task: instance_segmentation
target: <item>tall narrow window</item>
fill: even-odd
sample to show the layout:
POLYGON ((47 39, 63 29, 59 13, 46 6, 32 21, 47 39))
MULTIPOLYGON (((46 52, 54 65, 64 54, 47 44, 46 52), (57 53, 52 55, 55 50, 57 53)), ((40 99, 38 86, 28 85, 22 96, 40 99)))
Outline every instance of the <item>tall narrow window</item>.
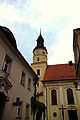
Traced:
POLYGON ((28 82, 28 89, 31 90, 31 79, 29 77, 28 82))
POLYGON ((24 87, 25 83, 25 74, 26 73, 22 72, 21 81, 21 83, 24 87))
POLYGON ((68 90, 67 88, 67 96, 68 104, 74 104, 74 102, 73 91, 70 87, 68 90))
POLYGON ((16 100, 16 102, 13 102, 13 106, 17 107, 17 113, 16 118, 21 118, 22 112, 22 101, 20 101, 20 97, 17 97, 16 100))
POLYGON ((39 56, 37 59, 37 63, 39 60, 39 56))
POLYGON ((57 97, 56 90, 52 90, 51 93, 51 95, 52 105, 57 105, 57 97))
POLYGON ((37 69, 37 75, 40 75, 40 69, 37 69))
POLYGON ((26 108, 26 115, 25 116, 26 120, 29 120, 29 105, 27 103, 26 108))
POLYGON ((9 73, 10 71, 11 64, 11 60, 6 54, 6 57, 5 57, 2 69, 3 71, 9 73))

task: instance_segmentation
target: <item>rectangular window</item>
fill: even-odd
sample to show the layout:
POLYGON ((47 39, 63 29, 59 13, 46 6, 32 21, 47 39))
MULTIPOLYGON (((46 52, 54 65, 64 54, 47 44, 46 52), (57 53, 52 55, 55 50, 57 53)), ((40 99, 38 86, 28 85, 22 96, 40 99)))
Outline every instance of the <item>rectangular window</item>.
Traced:
POLYGON ((40 69, 37 69, 37 75, 40 75, 40 69))
POLYGON ((17 107, 17 114, 16 118, 21 118, 22 109, 22 105, 18 106, 17 107))
POLYGON ((25 83, 25 74, 26 73, 22 72, 21 81, 21 83, 24 87, 25 83))
POLYGON ((28 82, 28 89, 31 90, 31 79, 29 77, 28 82))
POLYGON ((22 110, 22 102, 21 102, 19 97, 17 97, 16 100, 17 111, 17 115, 16 118, 21 118, 22 110))
POLYGON ((22 100, 21 102, 20 97, 17 97, 15 102, 13 102, 13 106, 15 107, 17 111, 16 110, 17 114, 16 112, 16 118, 21 120, 22 112, 22 100))
POLYGON ((25 116, 26 120, 29 120, 29 105, 27 103, 26 108, 26 115, 25 116))
POLYGON ((6 55, 6 57, 5 57, 2 69, 4 72, 9 73, 10 71, 11 64, 12 60, 6 55))

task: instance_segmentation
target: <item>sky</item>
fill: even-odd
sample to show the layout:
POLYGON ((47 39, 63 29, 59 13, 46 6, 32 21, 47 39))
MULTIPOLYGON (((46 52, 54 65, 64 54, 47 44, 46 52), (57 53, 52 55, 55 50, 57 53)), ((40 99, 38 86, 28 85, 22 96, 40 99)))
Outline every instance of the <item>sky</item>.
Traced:
POLYGON ((79 15, 80 9, 80 0, 0 0, 0 25, 3 26, 8 27, 12 32, 16 40, 17 44, 17 46, 19 50, 30 65, 33 61, 33 50, 34 48, 37 44, 36 40, 40 34, 40 27, 41 29, 41 33, 44 39, 44 43, 46 48, 47 48, 48 54, 48 64, 62 64, 67 63, 72 60, 74 62, 73 43, 73 29, 79 28, 80 26, 80 13, 79 15))

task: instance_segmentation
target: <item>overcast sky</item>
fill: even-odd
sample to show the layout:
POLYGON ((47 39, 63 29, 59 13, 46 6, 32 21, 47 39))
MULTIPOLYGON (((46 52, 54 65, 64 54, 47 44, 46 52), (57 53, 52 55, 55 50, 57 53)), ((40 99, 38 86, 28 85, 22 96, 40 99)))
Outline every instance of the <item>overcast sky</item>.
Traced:
POLYGON ((18 48, 29 64, 32 63, 33 58, 33 54, 32 53, 33 49, 36 45, 36 41, 40 33, 40 28, 41 28, 43 39, 44 37, 44 43, 48 51, 48 64, 57 64, 68 63, 68 61, 72 60, 74 63, 73 44, 73 29, 78 28, 80 27, 80 0, 0 0, 0 25, 8 27, 12 32, 13 33, 17 43, 18 48))

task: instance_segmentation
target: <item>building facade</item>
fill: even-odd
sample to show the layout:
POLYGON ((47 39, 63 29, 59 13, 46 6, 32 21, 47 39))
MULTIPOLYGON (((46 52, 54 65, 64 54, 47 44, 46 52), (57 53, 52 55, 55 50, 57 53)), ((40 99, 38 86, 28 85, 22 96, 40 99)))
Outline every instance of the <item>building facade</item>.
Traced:
POLYGON ((45 97, 43 95, 44 90, 45 90, 43 85, 42 82, 42 81, 44 77, 45 71, 47 67, 47 50, 45 46, 44 45, 44 40, 41 34, 41 30, 40 33, 40 34, 37 40, 37 44, 35 48, 33 50, 33 63, 31 65, 36 74, 38 75, 39 79, 38 83, 37 84, 37 98, 39 101, 44 103, 45 99, 45 97))
POLYGON ((33 96, 34 90, 33 83, 33 79, 38 79, 37 75, 35 73, 19 51, 17 47, 16 41, 12 33, 8 28, 0 26, 0 120, 32 120, 33 118, 32 114, 31 113, 31 97, 33 96))
POLYGON ((79 68, 80 64, 80 28, 76 28, 78 29, 74 29, 73 32, 73 44, 74 56, 75 60, 76 74, 78 78, 80 75, 80 66, 79 68))
POLYGON ((46 102, 48 117, 47 115, 48 119, 49 120, 54 120, 52 119, 57 120, 79 120, 80 118, 80 109, 79 111, 80 106, 79 97, 77 92, 73 84, 73 83, 76 79, 76 75, 75 66, 73 63, 71 66, 69 62, 69 64, 65 64, 51 65, 48 66, 45 73, 43 83, 45 85, 46 89, 46 102))
POLYGON ((80 101, 79 92, 77 92, 73 84, 73 83, 76 79, 76 73, 75 66, 70 60, 70 62, 66 64, 50 65, 47 64, 47 50, 45 46, 44 48, 44 40, 40 31, 40 34, 37 40, 37 45, 33 50, 33 63, 31 64, 33 69, 38 76, 39 77, 39 81, 37 85, 37 99, 45 104, 45 120, 79 120, 80 118, 80 109, 79 111, 80 105, 80 101))

